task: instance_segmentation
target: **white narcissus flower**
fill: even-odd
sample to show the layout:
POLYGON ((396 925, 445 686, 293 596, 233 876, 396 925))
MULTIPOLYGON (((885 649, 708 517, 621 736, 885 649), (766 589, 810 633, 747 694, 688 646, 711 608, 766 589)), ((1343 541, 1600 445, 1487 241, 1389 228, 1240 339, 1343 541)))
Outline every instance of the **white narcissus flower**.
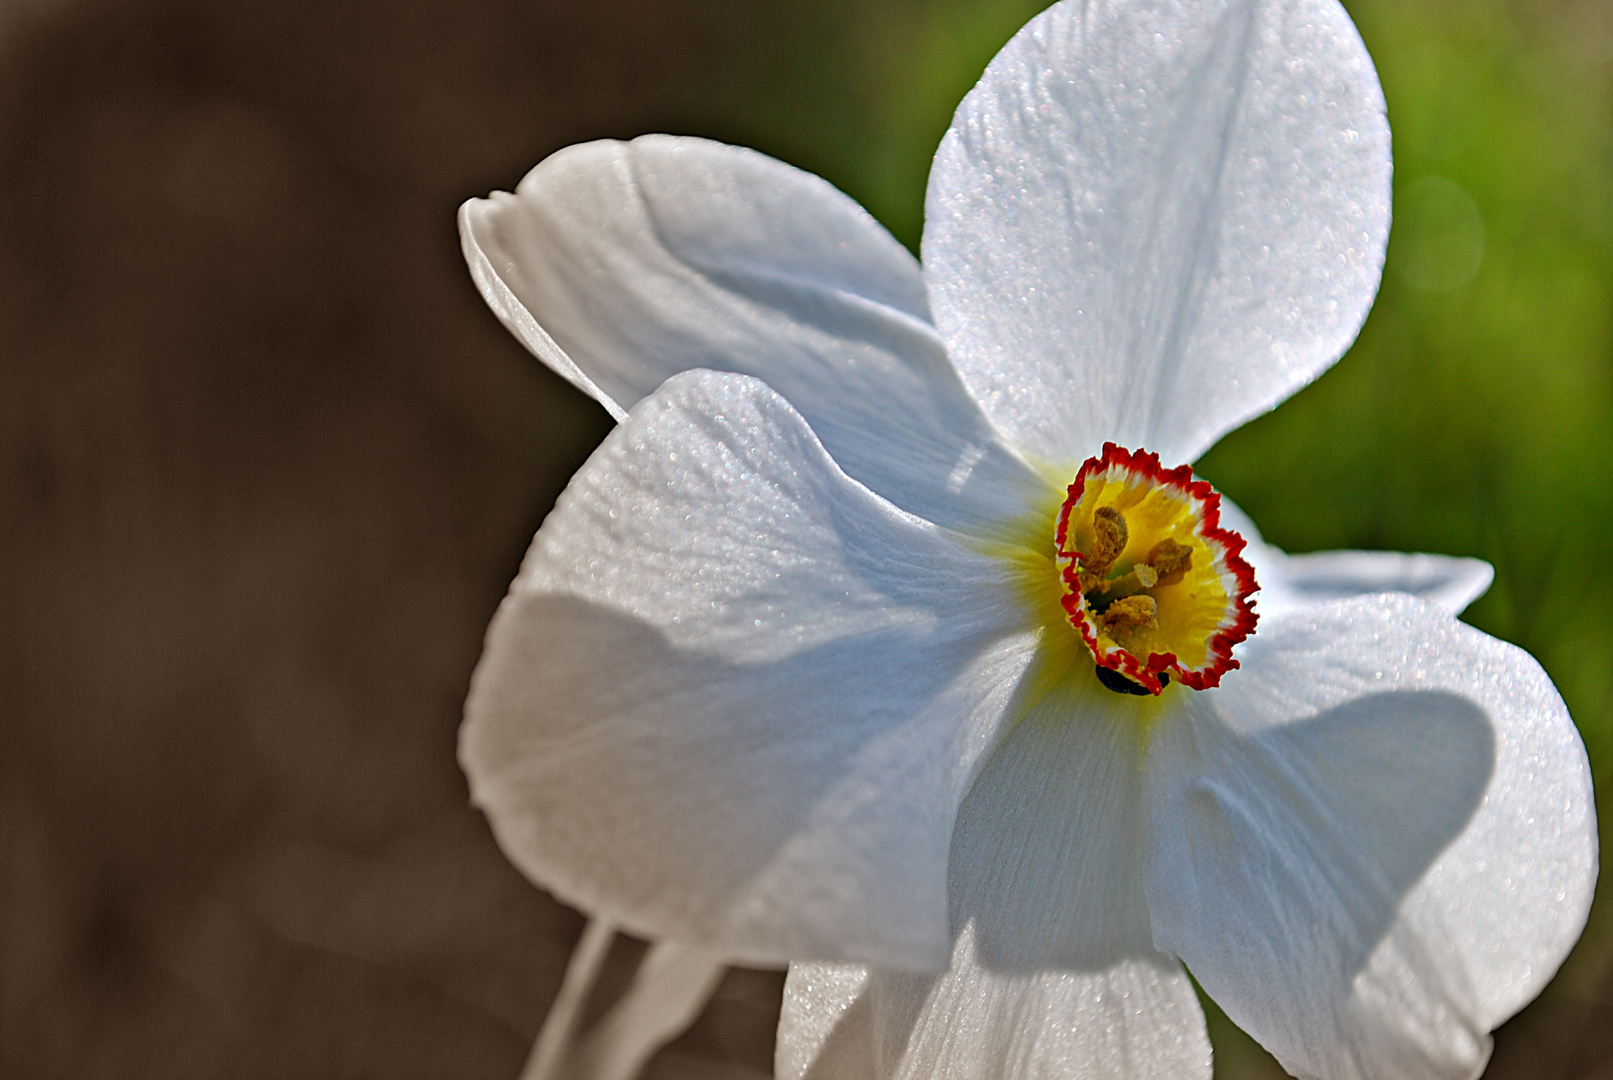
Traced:
POLYGON ((759 964, 792 961, 777 1057, 781 1077, 1208 1077, 1210 1048, 1184 964, 1233 1019, 1301 1077, 1467 1077, 1483 1069, 1491 1031, 1547 983, 1584 925, 1598 861, 1585 752, 1560 698, 1534 659, 1455 620, 1489 582, 1489 567, 1471 560, 1361 553, 1285 557, 1184 467, 1223 433, 1281 400, 1332 364, 1356 334, 1379 281, 1389 213, 1389 137, 1375 72, 1354 27, 1334 0, 1075 4, 1064 0, 1008 44, 960 107, 930 175, 922 267, 863 211, 825 182, 753 152, 685 137, 577 145, 542 162, 516 189, 462 208, 464 248, 484 297, 526 345, 620 420, 546 520, 490 630, 468 703, 461 758, 504 851, 537 883, 625 928, 759 964))

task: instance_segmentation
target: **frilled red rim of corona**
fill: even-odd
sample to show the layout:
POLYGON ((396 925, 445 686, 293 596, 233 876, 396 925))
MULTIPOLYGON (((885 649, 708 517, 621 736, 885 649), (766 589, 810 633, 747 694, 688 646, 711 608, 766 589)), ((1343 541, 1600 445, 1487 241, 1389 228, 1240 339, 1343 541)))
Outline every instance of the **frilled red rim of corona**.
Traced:
POLYGON ((1247 541, 1220 523, 1220 496, 1206 481, 1194 479, 1190 465, 1162 469, 1158 455, 1105 443, 1102 454, 1084 462, 1070 486, 1057 520, 1056 541, 1065 584, 1064 609, 1099 665, 1123 675, 1156 696, 1164 690, 1164 672, 1195 691, 1217 686, 1225 673, 1240 666, 1230 652, 1253 632, 1258 618, 1248 599, 1258 588, 1251 565, 1241 556, 1247 541), (1143 598, 1105 602, 1111 591, 1143 598), (1106 539, 1098 539, 1097 530, 1107 528, 1106 539))

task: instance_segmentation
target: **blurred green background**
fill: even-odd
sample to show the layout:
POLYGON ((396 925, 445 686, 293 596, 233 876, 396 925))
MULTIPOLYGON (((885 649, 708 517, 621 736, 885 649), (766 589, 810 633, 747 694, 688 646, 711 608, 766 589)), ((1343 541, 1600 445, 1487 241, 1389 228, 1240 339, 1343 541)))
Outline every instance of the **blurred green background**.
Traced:
MULTIPOLYGON (((929 159, 954 107, 1001 44, 1044 4, 1029 0, 0 0, 0 677, 0 1078, 514 1076, 557 985, 581 919, 524 882, 494 847, 454 761, 455 729, 484 626, 558 491, 610 426, 603 411, 532 360, 485 310, 460 261, 452 216, 461 199, 513 185, 529 166, 569 142, 665 129, 747 144, 830 178, 916 247, 929 159)), ((1311 388, 1217 446, 1198 466, 1290 551, 1356 547, 1477 555, 1496 565, 1496 584, 1466 618, 1540 658, 1581 726, 1601 793, 1613 775, 1613 5, 1606 0, 1357 0, 1348 4, 1380 69, 1394 131, 1396 216, 1382 293, 1355 349, 1311 388)), ((1563 1079, 1613 1075, 1613 907, 1604 897, 1558 980, 1499 1033, 1490 1077, 1563 1079)), ((780 982, 776 973, 734 973, 698 1025, 651 1066, 655 1077, 754 1078, 766 1071, 780 982)), ((1220 1077, 1281 1074, 1210 1007, 1220 1077)), ((606 981, 619 986, 635 956, 626 944, 606 981)))

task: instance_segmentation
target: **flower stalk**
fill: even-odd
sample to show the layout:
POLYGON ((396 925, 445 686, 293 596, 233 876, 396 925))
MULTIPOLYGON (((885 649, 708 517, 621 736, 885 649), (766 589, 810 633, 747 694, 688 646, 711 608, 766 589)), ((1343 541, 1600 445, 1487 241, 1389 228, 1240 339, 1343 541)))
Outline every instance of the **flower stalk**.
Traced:
POLYGON ((633 1080, 659 1049, 685 1031, 702 1012, 726 970, 725 962, 707 953, 665 941, 650 946, 624 995, 585 1033, 579 1034, 583 1014, 617 933, 611 924, 595 917, 587 923, 568 964, 563 980, 519 1080, 633 1080))
POLYGON ((558 994, 550 1009, 519 1080, 558 1080, 563 1075, 559 1068, 567 1057, 585 1005, 596 981, 615 935, 615 930, 608 922, 590 918, 572 954, 558 994))

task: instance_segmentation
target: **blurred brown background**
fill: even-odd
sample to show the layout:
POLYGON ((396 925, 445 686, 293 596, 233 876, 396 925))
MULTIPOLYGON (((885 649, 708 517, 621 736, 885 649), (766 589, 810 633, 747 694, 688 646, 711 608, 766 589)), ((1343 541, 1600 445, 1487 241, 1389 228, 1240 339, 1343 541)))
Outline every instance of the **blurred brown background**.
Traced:
MULTIPOLYGON (((581 921, 520 879, 496 851, 453 759, 460 705, 484 627, 542 514, 609 425, 605 414, 532 361, 483 308, 462 266, 452 217, 459 201, 514 182, 545 154, 572 141, 671 129, 751 144, 839 180, 863 168, 857 193, 911 242, 926 159, 953 103, 1036 2, 937 0, 750 2, 743 0, 0 0, 0 892, 0 1077, 513 1077, 527 1053, 581 921), (930 87, 922 105, 900 105, 909 75, 930 87)), ((1613 998, 1550 996, 1500 1032, 1494 1077, 1613 1077, 1613 998)), ((657 1069, 697 1060, 711 1080, 767 1071, 779 976, 739 972, 657 1069)), ((1212 1012, 1225 1070, 1262 1076, 1270 1067, 1212 1012)))
MULTIPOLYGON (((480 304, 459 257, 453 212, 463 198, 510 185, 547 152, 579 139, 689 126, 702 99, 740 100, 769 53, 790 53, 791 15, 719 0, 309 2, 305 0, 88 2, 0 8, 0 706, 4 711, 0 953, 0 1072, 7 1077, 503 1077, 520 1068, 580 924, 508 867, 468 800, 453 754, 461 701, 484 627, 542 514, 608 426, 606 415, 529 359, 480 304)), ((770 1063, 769 976, 736 983, 742 1007, 697 1050, 770 1063)))

